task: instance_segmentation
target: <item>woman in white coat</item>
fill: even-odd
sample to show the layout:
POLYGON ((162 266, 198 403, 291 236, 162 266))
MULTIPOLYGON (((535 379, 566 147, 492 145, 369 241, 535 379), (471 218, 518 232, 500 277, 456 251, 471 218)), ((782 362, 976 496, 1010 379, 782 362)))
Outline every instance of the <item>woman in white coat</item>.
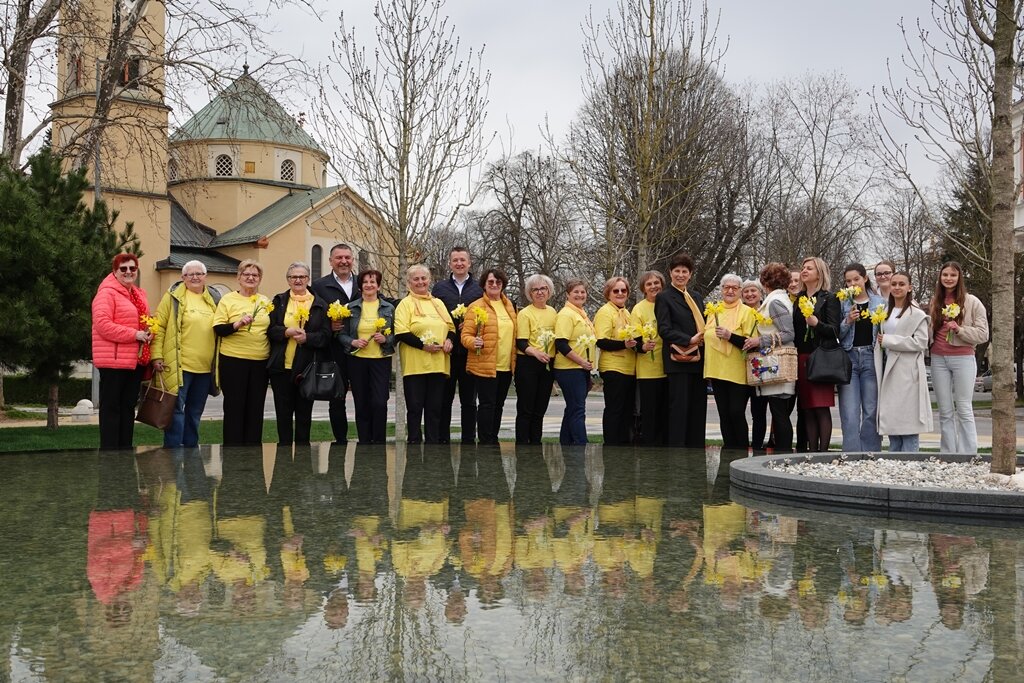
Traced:
POLYGON ((919 450, 919 435, 923 432, 930 432, 933 427, 931 404, 924 360, 924 355, 929 343, 930 322, 928 317, 913 301, 910 277, 906 272, 896 272, 891 279, 887 319, 881 324, 874 352, 874 361, 878 386, 878 433, 889 436, 890 452, 914 452, 919 450))

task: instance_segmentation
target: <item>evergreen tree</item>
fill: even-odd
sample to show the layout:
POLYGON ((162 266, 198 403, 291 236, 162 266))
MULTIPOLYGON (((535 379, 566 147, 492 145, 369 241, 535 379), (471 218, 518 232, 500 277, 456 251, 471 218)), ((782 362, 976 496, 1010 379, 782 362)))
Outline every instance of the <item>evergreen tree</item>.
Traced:
POLYGON ((57 428, 58 381, 70 372, 73 362, 91 357, 91 301, 99 283, 109 270, 110 261, 119 250, 139 248, 131 224, 120 234, 111 228, 118 214, 110 215, 102 201, 90 209, 81 200, 88 185, 84 168, 64 175, 60 160, 46 147, 29 159, 27 175, 0 163, 0 298, 4 306, 4 321, 0 328, 0 356, 7 367, 23 367, 35 380, 49 385, 47 427, 57 428))

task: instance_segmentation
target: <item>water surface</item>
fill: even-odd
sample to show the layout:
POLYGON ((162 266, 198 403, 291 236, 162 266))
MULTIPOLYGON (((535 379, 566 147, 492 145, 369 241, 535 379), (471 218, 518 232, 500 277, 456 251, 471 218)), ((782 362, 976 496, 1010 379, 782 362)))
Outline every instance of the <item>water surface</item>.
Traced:
POLYGON ((1024 559, 1018 531, 788 511, 781 515, 730 501, 727 454, 700 451, 541 447, 364 447, 319 445, 292 448, 151 450, 128 453, 73 453, 0 456, 0 680, 130 681, 425 680, 964 681, 1019 680, 1024 640, 1024 559))

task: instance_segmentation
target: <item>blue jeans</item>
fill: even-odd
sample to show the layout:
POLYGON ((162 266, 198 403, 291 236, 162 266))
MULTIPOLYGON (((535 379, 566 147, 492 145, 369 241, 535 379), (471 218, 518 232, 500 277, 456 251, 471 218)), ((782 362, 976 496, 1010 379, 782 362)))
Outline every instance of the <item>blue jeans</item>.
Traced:
POLYGON ((179 387, 177 401, 171 425, 164 432, 164 448, 183 447, 195 447, 199 444, 198 426, 208 398, 212 380, 212 373, 195 373, 182 371, 182 383, 179 387))
POLYGON ((933 355, 931 361, 933 388, 938 406, 941 440, 940 445, 940 452, 976 454, 978 449, 976 427, 972 404, 974 383, 977 372, 975 355, 953 356, 933 355))
POLYGON ((889 435, 889 452, 915 452, 919 451, 919 446, 920 436, 917 434, 912 434, 908 435, 889 435))
POLYGON ((872 346, 852 347, 848 352, 852 365, 851 382, 838 387, 840 417, 843 441, 841 449, 845 452, 868 452, 881 450, 881 438, 877 431, 877 412, 878 396, 877 379, 875 374, 873 350, 872 346))
POLYGON ((589 381, 588 372, 582 369, 554 370, 555 378, 562 391, 565 404, 565 409, 560 429, 559 442, 563 445, 582 445, 588 442, 586 430, 586 399, 589 389, 589 381))

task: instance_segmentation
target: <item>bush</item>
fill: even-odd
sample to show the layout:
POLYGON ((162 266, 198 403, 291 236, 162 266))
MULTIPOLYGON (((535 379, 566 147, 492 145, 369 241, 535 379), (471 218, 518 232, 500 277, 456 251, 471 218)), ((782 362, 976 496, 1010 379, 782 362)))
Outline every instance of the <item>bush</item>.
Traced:
MULTIPOLYGON (((5 376, 3 380, 5 401, 9 405, 23 405, 27 404, 46 405, 49 387, 38 381, 25 376, 5 376)), ((59 386, 59 405, 74 406, 79 400, 91 398, 91 378, 70 378, 60 381, 59 386)))

